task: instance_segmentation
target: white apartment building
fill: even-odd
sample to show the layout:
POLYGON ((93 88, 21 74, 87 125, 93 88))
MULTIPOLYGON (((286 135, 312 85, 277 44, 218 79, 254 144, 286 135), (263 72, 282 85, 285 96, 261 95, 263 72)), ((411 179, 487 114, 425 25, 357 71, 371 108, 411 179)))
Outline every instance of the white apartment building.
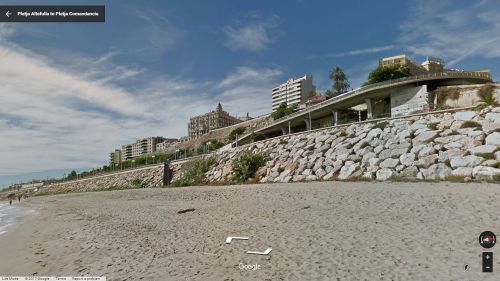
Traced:
POLYGON ((297 78, 291 78, 284 83, 272 89, 272 110, 274 111, 281 105, 279 104, 285 103, 289 106, 298 106, 299 103, 306 101, 312 91, 316 90, 312 82, 312 75, 304 75, 303 77, 297 78))
POLYGON ((156 144, 164 141, 164 137, 146 137, 148 138, 139 139, 134 143, 122 146, 121 153, 121 157, 122 161, 130 160, 140 156, 154 153, 156 150, 156 144))

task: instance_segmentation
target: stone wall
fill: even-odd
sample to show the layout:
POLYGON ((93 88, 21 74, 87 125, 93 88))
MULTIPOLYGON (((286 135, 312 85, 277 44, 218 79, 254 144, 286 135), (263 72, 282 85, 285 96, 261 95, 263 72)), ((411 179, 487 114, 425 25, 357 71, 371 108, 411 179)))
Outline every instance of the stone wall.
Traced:
POLYGON ((434 104, 443 107, 453 108, 474 106, 480 103, 480 98, 477 94, 480 88, 486 85, 491 85, 493 88, 493 95, 497 103, 500 103, 500 84, 476 84, 478 85, 468 85, 452 86, 440 87, 437 89, 444 89, 450 91, 457 91, 457 98, 450 97, 445 99, 443 104, 438 104, 437 98, 438 100, 437 94, 434 98, 434 104))
MULTIPOLYGON (((356 179, 377 180, 401 179, 408 180, 479 180, 500 181, 500 107, 485 109, 479 112, 471 111, 448 112, 419 115, 396 119, 358 123, 280 137, 226 150, 219 150, 213 154, 205 157, 215 156, 216 163, 205 176, 209 182, 229 182, 233 179, 232 162, 243 151, 265 154, 267 158, 266 164, 257 171, 255 178, 261 182, 280 182, 330 180, 352 180, 356 179)), ((160 164, 116 173, 46 186, 40 191, 58 193, 93 190, 116 187, 125 188, 142 186, 149 187, 162 187, 164 166, 160 164)), ((182 173, 182 164, 194 159, 171 162, 170 167, 176 180, 182 173)))
POLYGON ((163 186, 163 175, 164 167, 162 163, 161 165, 150 166, 142 168, 120 172, 94 177, 54 184, 46 186, 41 189, 41 192, 77 192, 108 188, 127 188, 143 186, 146 187, 159 187, 163 186))
POLYGON ((416 180, 498 180, 500 176, 500 107, 485 109, 479 112, 467 111, 421 115, 385 121, 360 123, 347 126, 326 129, 281 137, 223 151, 218 151, 216 155, 216 164, 206 175, 210 182, 229 182, 233 176, 231 163, 241 152, 247 150, 253 153, 264 153, 268 159, 264 167, 259 168, 255 178, 261 182, 280 182, 326 180, 372 179, 379 180, 397 179, 416 180))

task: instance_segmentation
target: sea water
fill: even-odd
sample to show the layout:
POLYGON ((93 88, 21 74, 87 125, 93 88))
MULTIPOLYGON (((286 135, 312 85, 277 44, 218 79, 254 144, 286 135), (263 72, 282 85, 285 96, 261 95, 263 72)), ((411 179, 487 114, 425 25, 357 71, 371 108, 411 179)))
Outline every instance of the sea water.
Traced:
POLYGON ((26 214, 26 209, 15 205, 17 205, 17 204, 13 202, 12 206, 8 203, 0 203, 0 235, 4 234, 4 233, 20 219, 22 215, 26 214))

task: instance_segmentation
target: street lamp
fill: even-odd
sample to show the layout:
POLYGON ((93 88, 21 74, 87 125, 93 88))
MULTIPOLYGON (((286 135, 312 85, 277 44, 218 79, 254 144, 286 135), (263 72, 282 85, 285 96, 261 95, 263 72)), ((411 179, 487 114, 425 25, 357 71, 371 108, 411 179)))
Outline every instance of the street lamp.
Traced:
POLYGON ((211 142, 207 142, 207 147, 208 155, 210 152, 210 148, 211 142))
POLYGON ((155 155, 152 155, 153 163, 154 165, 155 163, 155 155))
POLYGON ((132 168, 134 168, 135 164, 135 160, 132 160, 132 168))

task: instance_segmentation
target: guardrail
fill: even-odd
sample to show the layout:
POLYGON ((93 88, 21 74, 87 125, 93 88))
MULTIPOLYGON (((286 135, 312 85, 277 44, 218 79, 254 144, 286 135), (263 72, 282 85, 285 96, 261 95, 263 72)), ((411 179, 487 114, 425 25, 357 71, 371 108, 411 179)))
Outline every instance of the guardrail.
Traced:
POLYGON ((310 106, 303 110, 298 111, 283 117, 275 120, 273 123, 279 122, 287 119, 292 118, 311 111, 315 109, 331 103, 335 101, 348 95, 352 95, 368 91, 368 90, 379 87, 392 84, 397 84, 403 82, 408 82, 417 81, 428 78, 443 77, 470 78, 481 78, 491 80, 491 74, 487 72, 468 72, 448 71, 446 72, 432 73, 394 79, 368 85, 339 95, 331 98, 327 100, 314 105, 310 106))

